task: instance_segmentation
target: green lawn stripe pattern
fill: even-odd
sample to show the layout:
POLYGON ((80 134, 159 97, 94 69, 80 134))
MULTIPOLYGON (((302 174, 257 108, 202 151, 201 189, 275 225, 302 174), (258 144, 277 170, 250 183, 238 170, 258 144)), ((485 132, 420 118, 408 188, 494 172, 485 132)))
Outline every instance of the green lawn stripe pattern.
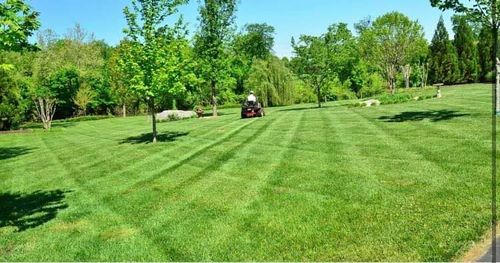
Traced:
POLYGON ((490 189, 491 85, 461 85, 442 89, 443 98, 366 108, 347 108, 345 102, 328 102, 319 110, 312 104, 267 109, 268 116, 258 119, 239 119, 239 109, 224 109, 218 118, 192 119, 158 124, 160 143, 148 143, 151 126, 150 118, 145 116, 70 123, 58 123, 50 133, 36 130, 31 133, 0 135, 0 260, 9 261, 447 261, 456 259, 488 230, 490 215, 490 189))

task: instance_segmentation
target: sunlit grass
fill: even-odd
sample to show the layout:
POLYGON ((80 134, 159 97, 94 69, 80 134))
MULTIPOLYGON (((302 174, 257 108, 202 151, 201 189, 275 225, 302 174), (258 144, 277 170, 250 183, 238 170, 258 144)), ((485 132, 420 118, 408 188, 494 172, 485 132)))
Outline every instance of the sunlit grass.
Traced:
POLYGON ((17 261, 118 261, 122 260, 145 261, 240 261, 244 260, 291 261, 369 261, 378 260, 445 261, 454 259, 485 233, 490 223, 490 85, 470 85, 443 89, 443 98, 370 108, 348 108, 338 103, 328 103, 324 109, 314 109, 314 104, 268 109, 266 118, 241 120, 237 109, 226 109, 220 118, 194 119, 159 124, 161 143, 149 144, 150 123, 147 117, 122 118, 70 123, 58 126, 51 132, 0 135, 0 260, 17 261))

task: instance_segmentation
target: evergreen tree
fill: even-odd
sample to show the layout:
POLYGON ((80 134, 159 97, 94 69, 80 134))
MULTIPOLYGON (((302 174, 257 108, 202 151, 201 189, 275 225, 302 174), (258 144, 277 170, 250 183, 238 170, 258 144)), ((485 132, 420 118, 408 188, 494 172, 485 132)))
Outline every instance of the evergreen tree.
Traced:
POLYGON ((459 81, 462 82, 476 82, 478 75, 478 64, 475 43, 474 34, 472 28, 469 24, 465 16, 454 16, 453 18, 454 30, 455 34, 454 45, 457 51, 457 56, 458 56, 460 76, 459 81))
POLYGON ((491 55, 493 47, 493 43, 491 31, 488 26, 483 26, 480 32, 479 36, 479 40, 477 45, 479 66, 479 79, 484 82, 492 80, 491 71, 493 66, 492 64, 491 55))
POLYGON ((456 83, 458 77, 457 76, 459 72, 456 50, 449 38, 448 32, 445 27, 443 17, 441 16, 430 47, 430 58, 429 79, 431 83, 440 83, 451 84, 456 83))

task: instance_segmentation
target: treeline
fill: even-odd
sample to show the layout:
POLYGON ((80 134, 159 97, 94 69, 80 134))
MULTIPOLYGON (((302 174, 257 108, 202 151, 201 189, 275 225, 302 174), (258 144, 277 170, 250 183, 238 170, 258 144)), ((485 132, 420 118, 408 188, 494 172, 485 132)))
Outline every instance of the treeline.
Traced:
POLYGON ((170 109, 189 109, 212 106, 216 113, 216 105, 234 105, 242 102, 252 89, 266 107, 298 103, 327 101, 370 97, 386 92, 395 93, 397 88, 420 87, 435 83, 453 84, 492 80, 490 55, 493 43, 489 29, 463 16, 454 16, 452 20, 454 36, 451 40, 441 17, 431 44, 424 39, 423 27, 403 14, 396 12, 386 14, 373 20, 365 19, 355 24, 353 32, 345 23, 332 24, 322 36, 303 35, 290 41, 295 54, 290 58, 278 58, 273 52, 275 28, 267 24, 249 24, 236 31, 232 30, 236 5, 234 0, 204 0, 200 10, 200 24, 193 38, 189 40, 185 23, 181 20, 169 25, 160 25, 162 8, 170 15, 175 14, 177 6, 188 1, 133 1, 133 8, 124 11, 128 25, 125 38, 116 46, 110 46, 77 25, 61 37, 51 30, 36 32, 37 44, 31 45, 27 40, 39 28, 38 13, 32 10, 21 0, 8 0, 0 4, 0 12, 10 13, 2 18, 15 25, 0 32, 0 130, 16 129, 22 122, 39 119, 50 129, 50 120, 86 115, 133 115, 170 109), (157 17, 154 12, 135 12, 139 10, 159 10, 157 17), (172 3, 164 6, 157 6, 159 2, 172 3))

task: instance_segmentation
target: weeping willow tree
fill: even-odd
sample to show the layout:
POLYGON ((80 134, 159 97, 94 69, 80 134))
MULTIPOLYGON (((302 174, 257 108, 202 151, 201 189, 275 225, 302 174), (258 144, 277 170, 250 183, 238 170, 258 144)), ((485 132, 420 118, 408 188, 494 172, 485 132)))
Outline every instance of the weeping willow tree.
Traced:
POLYGON ((269 58, 262 60, 256 60, 253 62, 251 72, 248 81, 248 87, 253 90, 264 107, 287 105, 293 104, 296 96, 295 87, 295 78, 293 74, 285 65, 281 60, 273 56, 269 56, 269 58))

